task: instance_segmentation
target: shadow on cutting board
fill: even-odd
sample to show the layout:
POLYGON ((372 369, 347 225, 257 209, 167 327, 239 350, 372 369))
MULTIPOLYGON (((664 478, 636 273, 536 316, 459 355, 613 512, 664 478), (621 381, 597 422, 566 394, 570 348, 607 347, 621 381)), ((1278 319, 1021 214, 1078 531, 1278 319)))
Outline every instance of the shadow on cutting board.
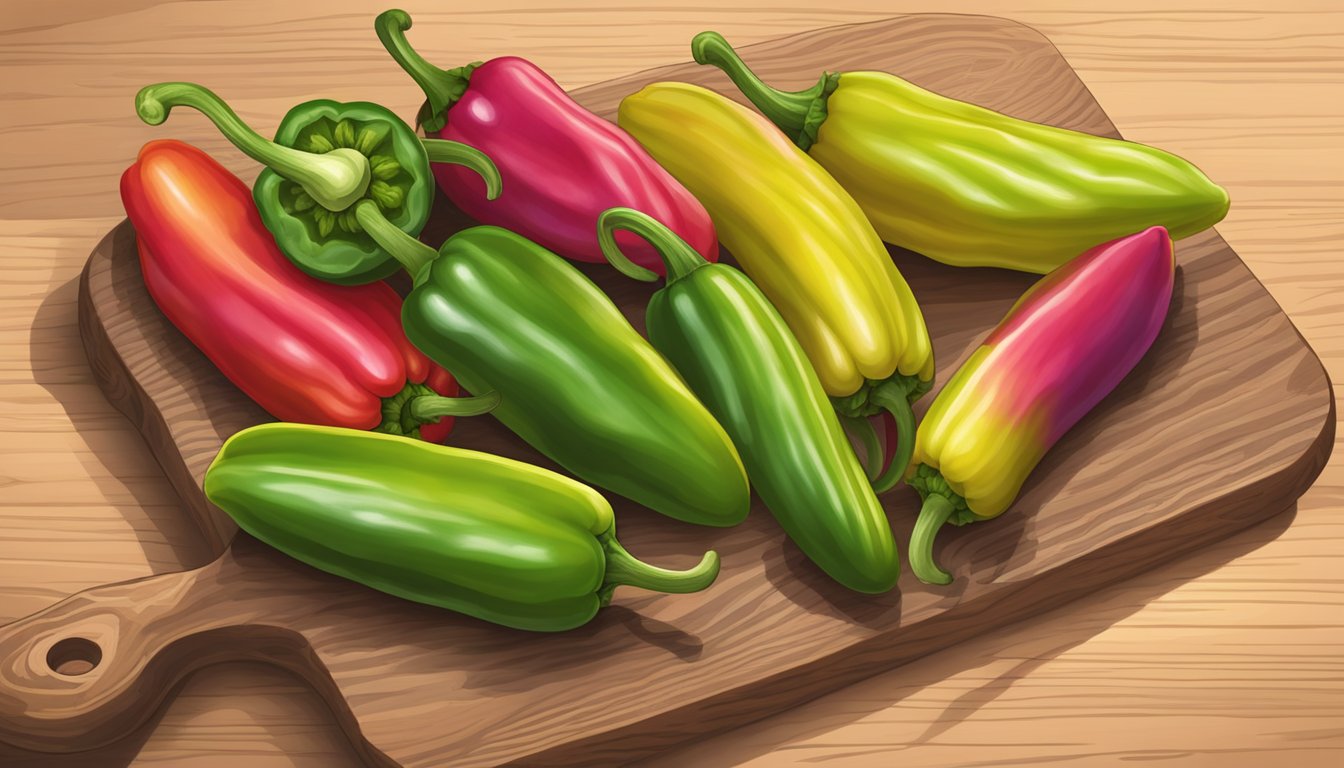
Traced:
MULTIPOLYGON (((1031 641, 1030 654, 986 683, 963 693, 948 703, 909 746, 930 743, 1006 693, 1015 683, 1061 655, 1099 635, 1180 586, 1207 575, 1279 538, 1297 517, 1296 503, 1272 518, 1181 559, 1040 614, 1027 617, 1034 625, 1050 626, 1040 639, 1031 641), (1070 620, 1067 627, 1056 626, 1066 613, 1070 620)), ((844 710, 834 709, 824 721, 809 722, 794 708, 741 728, 741 739, 712 739, 671 751, 637 764, 656 768, 695 765, 707 768, 740 764, 813 736, 836 730, 898 704, 925 688, 984 664, 985 653, 966 653, 971 649, 953 646, 948 650, 878 675, 832 694, 846 697, 844 710), (780 736, 779 720, 787 720, 787 741, 780 736), (862 694, 846 694, 863 688, 862 694)), ((1021 623, 1013 623, 994 632, 1000 638, 1020 632, 1021 623)), ((975 639, 961 645, 975 645, 975 639)))
MULTIPOLYGON (((161 725, 172 730, 167 737, 182 743, 214 743, 218 749, 220 728, 257 732, 238 747, 253 750, 263 742, 278 752, 310 759, 312 765, 341 766, 361 764, 354 747, 344 739, 337 718, 317 693, 289 673, 262 663, 232 663, 210 667, 185 678, 147 723, 107 749, 68 755, 49 755, 13 750, 0 744, 0 764, 19 767, 66 768, 120 767, 130 765, 161 725), (213 702, 270 706, 256 715, 222 716, 213 702), (191 700, 175 707, 171 703, 183 691, 191 700), (195 715, 213 712, 207 724, 195 715), (284 712, 283 722, 273 713, 284 712), (196 697, 209 698, 204 705, 196 697)), ((1274 541, 1292 524, 1297 510, 1295 504, 1283 513, 1186 558, 1030 619, 1038 625, 1056 621, 1065 609, 1073 620, 1062 632, 1053 627, 1042 648, 978 688, 967 691, 952 701, 912 744, 931 742, 1004 694, 1017 681, 1062 654, 1100 634, 1182 584, 1201 577, 1274 541)), ((814 728, 789 728, 792 740, 837 728, 895 704, 917 691, 983 663, 983 656, 960 654, 954 648, 950 654, 938 654, 877 677, 881 687, 896 692, 887 700, 879 696, 852 697, 841 721, 831 718, 814 728)), ((650 762, 656 766, 736 764, 767 753, 781 745, 757 738, 738 740, 739 750, 726 754, 717 740, 665 753, 650 762)), ((616 618, 621 624, 637 614, 616 618)), ((220 754, 221 765, 232 758, 220 754)), ((1013 633, 1014 624, 1002 632, 1013 633)), ((658 634, 658 627, 644 628, 658 634)), ((774 717, 790 717, 787 711, 774 717)))

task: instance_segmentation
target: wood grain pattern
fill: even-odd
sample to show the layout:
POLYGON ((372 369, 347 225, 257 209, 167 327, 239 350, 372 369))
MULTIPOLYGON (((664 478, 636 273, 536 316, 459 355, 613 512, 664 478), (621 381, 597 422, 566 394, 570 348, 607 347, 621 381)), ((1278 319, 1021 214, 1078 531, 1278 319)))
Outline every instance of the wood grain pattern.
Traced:
MULTIPOLYGON (((73 0, 57 5, 8 6, 0 16, 0 81, 15 85, 0 100, 0 400, 0 621, 32 613, 83 587, 202 564, 209 554, 140 437, 97 391, 74 328, 77 280, 91 246, 121 218, 115 182, 147 135, 126 106, 139 84, 184 72, 212 83, 262 126, 272 127, 292 96, 381 97, 410 109, 415 89, 378 52, 365 23, 385 2, 332 0, 320 6, 234 0, 205 3, 73 0)), ((1344 744, 1344 677, 1344 582, 1335 576, 1344 542, 1344 453, 1338 453, 1295 512, 1036 619, 994 632, 668 758, 660 765, 863 765, 1111 764, 1156 758, 1179 765, 1333 765, 1344 744)), ((1233 211, 1219 227, 1339 379, 1344 375, 1344 272, 1339 268, 1344 182, 1339 76, 1344 46, 1344 9, 1327 0, 1265 4, 1256 0, 1176 0, 1159 6, 1053 0, 951 0, 939 9, 1007 16, 1036 27, 1058 47, 1126 135, 1190 157, 1233 193, 1233 211)), ((412 3, 415 42, 443 62, 513 52, 539 61, 566 86, 575 86, 685 57, 686 39, 707 26, 744 43, 831 24, 931 9, 918 2, 740 0, 711 7, 650 3, 618 9, 594 0, 545 5, 524 0, 496 0, 480 10, 412 3)), ((258 664, 223 664, 194 675, 152 724, 117 750, 30 764, 208 766, 354 765, 356 758, 325 706, 294 676, 258 664)), ((183 120, 171 134, 195 142, 215 140, 212 127, 183 120)), ((252 164, 221 145, 212 148, 237 171, 252 174, 252 164)), ((5 753, 0 764, 30 765, 5 753)))
MULTIPOLYGON (((475 765, 523 758, 575 763, 636 755, 711 728, 727 728, 1016 617, 1026 616, 1250 524, 1279 509, 1263 498, 1293 499, 1320 470, 1333 438, 1333 403, 1323 370, 1284 316, 1220 239, 1210 233, 1181 243, 1178 297, 1169 326, 1139 370, 1044 462, 1016 509, 996 525, 974 526, 947 538, 941 558, 964 578, 948 593, 904 582, 901 598, 873 601, 842 593, 813 571, 757 509, 752 521, 728 534, 672 531, 638 510, 621 509, 623 538, 642 555, 672 557, 715 543, 728 561, 719 587, 704 596, 627 600, 638 614, 613 610, 586 629, 560 638, 523 637, 369 594, 297 566, 242 539, 216 563, 198 571, 88 592, 10 630, 0 643, 3 672, 14 690, 28 693, 24 717, 4 698, 3 736, 24 746, 68 748, 106 742, 143 718, 197 661, 272 656, 330 695, 348 727, 358 721, 372 757, 419 765, 447 759, 475 765), (45 648, 80 626, 109 648, 95 673, 46 689, 45 648), (505 684, 438 701, 460 676, 476 677, 484 662, 505 684), (115 622, 108 606, 133 606, 149 620, 115 622), (466 732, 431 734, 426 722, 469 721, 466 732), (551 702, 564 702, 564 723, 557 726, 551 702), (187 607, 222 604, 230 608, 191 612, 187 607), (87 741, 68 741, 72 722, 87 741), (1246 372, 1264 370, 1252 386, 1246 372)), ((938 90, 1015 114, 1100 133, 1114 130, 1052 47, 1026 28, 992 19, 930 16, 835 30, 755 47, 751 57, 766 78, 804 84, 820 66, 808 52, 826 50, 834 67, 895 69, 938 90)), ((155 407, 130 406, 172 478, 196 477, 236 422, 235 392, 213 390, 208 412, 200 414, 198 378, 221 378, 148 308, 124 227, 96 253, 87 275, 92 325, 106 324, 114 355, 94 344, 95 360, 120 358, 130 375, 111 390, 120 401, 147 394, 155 407)), ((1029 282, 1029 277, 988 270, 968 274, 896 252, 935 330, 943 378, 1029 282)), ((599 113, 611 113, 619 96, 653 79, 675 76, 722 88, 726 83, 709 72, 681 67, 580 91, 579 99, 599 113)), ((526 458, 534 454, 487 420, 471 420, 459 434, 460 442, 526 458)), ((633 317, 641 312, 645 288, 590 269, 633 317)), ((216 539, 228 534, 203 502, 189 505, 216 539)), ((913 507, 908 497, 889 504, 902 538, 913 507)))

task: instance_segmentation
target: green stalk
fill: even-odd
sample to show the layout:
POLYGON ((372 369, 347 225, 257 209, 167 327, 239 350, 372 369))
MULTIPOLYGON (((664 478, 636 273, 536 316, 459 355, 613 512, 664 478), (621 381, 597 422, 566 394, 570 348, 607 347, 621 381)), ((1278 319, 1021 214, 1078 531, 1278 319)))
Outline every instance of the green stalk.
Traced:
POLYGON ((601 214, 598 221, 598 234, 600 248, 610 264, 623 273, 637 280, 648 282, 657 280, 657 274, 651 270, 635 264, 622 253, 615 239, 616 230, 624 230, 634 233, 649 242, 659 254, 666 268, 668 285, 708 263, 701 254, 663 224, 645 213, 629 208, 618 207, 608 209, 601 214))
POLYGON ((211 91, 197 84, 181 82, 165 82, 144 87, 136 96, 136 111, 142 120, 152 126, 164 123, 174 106, 185 106, 198 110, 213 122, 225 137, 241 151, 289 180, 298 184, 322 207, 333 212, 342 211, 364 196, 373 178, 369 160, 355 149, 341 148, 320 154, 306 152, 277 144, 262 137, 240 119, 226 103, 211 91))
POLYGON ((916 429, 914 415, 907 393, 907 389, 902 381, 893 379, 874 388, 869 396, 869 402, 881 408, 891 414, 897 426, 897 440, 894 454, 890 463, 882 473, 874 479, 872 484, 875 492, 880 494, 892 489, 906 473, 914 453, 916 429))
POLYGON ((460 417, 481 415, 491 412, 499 403, 501 398, 498 393, 493 391, 482 395, 469 397, 450 397, 434 395, 421 395, 411 398, 405 407, 405 411, 415 425, 437 421, 440 418, 449 416, 460 417))
POLYGON ((486 154, 475 148, 460 142, 427 138, 420 140, 431 163, 444 163, 464 166, 480 175, 486 183, 488 200, 497 199, 501 192, 501 180, 497 166, 486 154))
POLYGON ((388 220, 374 200, 363 200, 355 208, 355 217, 366 233, 385 251, 399 262, 413 278, 417 278, 420 274, 439 254, 436 250, 403 231, 388 220))
POLYGON ((688 593, 700 591, 708 587, 716 579, 720 567, 719 558, 715 550, 706 552, 699 563, 690 569, 681 571, 660 568, 639 560, 625 550, 612 534, 601 537, 606 557, 606 568, 604 580, 600 592, 604 597, 604 602, 610 599, 611 592, 618 586, 632 586, 665 593, 688 593))
POLYGON ((427 101, 418 118, 419 124, 428 132, 441 130, 446 123, 445 112, 462 96, 469 84, 471 73, 480 62, 448 70, 433 65, 411 47, 404 34, 413 24, 408 12, 398 9, 391 9, 380 14, 375 20, 375 30, 384 47, 401 68, 408 73, 424 92, 427 101))
POLYGON ((924 500, 912 534, 909 551, 909 559, 912 570, 921 581, 931 584, 946 585, 952 581, 952 577, 936 564, 933 554, 933 545, 937 533, 953 514, 954 506, 950 499, 938 494, 929 494, 924 500))
POLYGON ((755 106, 803 149, 807 150, 816 141, 816 131, 826 116, 825 101, 837 84, 839 75, 825 74, 817 84, 807 89, 794 92, 784 91, 768 86, 750 69, 721 34, 711 31, 698 33, 692 40, 691 47, 694 60, 698 63, 712 65, 724 71, 730 79, 755 106))

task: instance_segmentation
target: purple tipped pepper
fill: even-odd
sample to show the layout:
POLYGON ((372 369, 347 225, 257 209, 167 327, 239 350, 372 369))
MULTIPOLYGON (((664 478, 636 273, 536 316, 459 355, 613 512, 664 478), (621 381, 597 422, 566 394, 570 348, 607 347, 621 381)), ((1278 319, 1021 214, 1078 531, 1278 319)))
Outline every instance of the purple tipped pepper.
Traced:
POLYGON ((1098 245, 1045 276, 1029 289, 936 397, 916 433, 913 474, 906 481, 919 492, 924 501, 910 542, 909 562, 916 576, 926 583, 947 584, 952 578, 933 561, 933 541, 938 530, 946 523, 957 525, 995 517, 1009 508, 1030 473, 1051 447, 1123 379, 1151 346, 1167 315, 1175 280, 1171 237, 1163 227, 1152 227, 1139 233, 1098 245))

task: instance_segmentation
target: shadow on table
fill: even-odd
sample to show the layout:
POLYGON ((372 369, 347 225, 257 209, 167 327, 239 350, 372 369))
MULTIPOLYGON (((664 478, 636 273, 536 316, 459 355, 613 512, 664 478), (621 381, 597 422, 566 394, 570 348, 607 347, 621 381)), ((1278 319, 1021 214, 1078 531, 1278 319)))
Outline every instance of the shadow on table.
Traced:
POLYGON ((160 572, 200 566, 214 558, 198 529, 176 503, 165 503, 165 499, 177 500, 152 455, 133 425, 109 403, 95 382, 81 340, 78 324, 79 277, 54 282, 33 318, 30 330, 30 358, 34 381, 60 403, 79 438, 89 450, 78 454, 90 478, 99 488, 106 502, 120 513, 140 535, 146 558, 160 572), (127 468, 152 467, 153 479, 126 475, 127 468), (124 429, 107 429, 108 424, 124 425, 124 429))

